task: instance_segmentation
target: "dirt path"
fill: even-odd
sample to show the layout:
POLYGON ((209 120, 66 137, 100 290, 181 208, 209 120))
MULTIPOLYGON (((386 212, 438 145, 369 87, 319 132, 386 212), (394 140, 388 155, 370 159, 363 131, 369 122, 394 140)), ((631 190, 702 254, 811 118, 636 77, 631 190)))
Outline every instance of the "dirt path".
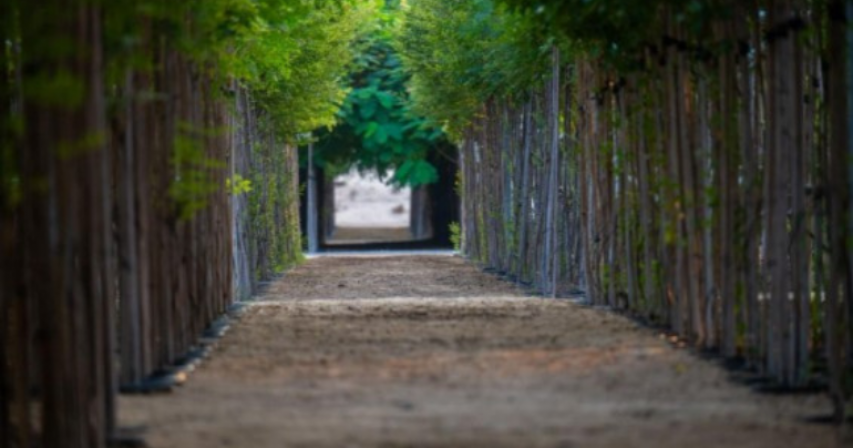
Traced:
POLYGON ((413 237, 409 228, 385 228, 363 227, 337 227, 331 239, 326 243, 332 246, 337 245, 368 244, 373 243, 413 241, 413 237))
POLYGON ((728 381, 725 371, 667 343, 660 335, 616 315, 567 302, 526 297, 512 286, 477 271, 458 258, 445 256, 313 259, 270 287, 183 388, 170 395, 121 398, 122 424, 143 427, 150 446, 183 448, 380 447, 839 447, 834 429, 799 422, 802 417, 829 412, 823 396, 765 396, 728 381))

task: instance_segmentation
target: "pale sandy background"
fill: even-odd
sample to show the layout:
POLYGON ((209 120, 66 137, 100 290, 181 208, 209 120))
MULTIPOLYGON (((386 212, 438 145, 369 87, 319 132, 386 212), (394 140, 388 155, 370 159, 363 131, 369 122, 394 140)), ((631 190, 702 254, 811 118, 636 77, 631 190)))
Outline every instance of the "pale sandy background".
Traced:
POLYGON ((410 224, 410 204, 411 188, 395 189, 386 185, 380 180, 375 171, 368 172, 361 174, 354 168, 348 173, 335 178, 335 223, 340 228, 364 228, 368 227, 389 228, 408 228, 410 224))

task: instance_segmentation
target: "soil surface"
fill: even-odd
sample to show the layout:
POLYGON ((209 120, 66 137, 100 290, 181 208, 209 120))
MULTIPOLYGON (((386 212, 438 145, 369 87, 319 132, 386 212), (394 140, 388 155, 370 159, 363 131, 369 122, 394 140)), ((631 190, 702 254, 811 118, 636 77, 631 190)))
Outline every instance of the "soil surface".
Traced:
POLYGON ((478 271, 456 256, 389 256, 381 257, 323 257, 312 259, 268 287, 184 386, 169 395, 121 397, 121 425, 140 428, 153 448, 410 447, 844 447, 839 432, 831 427, 804 423, 804 418, 829 413, 828 400, 822 395, 762 395, 729 380, 731 373, 672 344, 658 332, 604 310, 588 308, 569 301, 529 297, 511 285, 478 271))
POLYGON ((413 239, 410 228, 390 227, 386 228, 376 227, 337 227, 331 239, 327 241, 327 245, 340 245, 363 244, 390 242, 399 242, 412 241, 413 239))

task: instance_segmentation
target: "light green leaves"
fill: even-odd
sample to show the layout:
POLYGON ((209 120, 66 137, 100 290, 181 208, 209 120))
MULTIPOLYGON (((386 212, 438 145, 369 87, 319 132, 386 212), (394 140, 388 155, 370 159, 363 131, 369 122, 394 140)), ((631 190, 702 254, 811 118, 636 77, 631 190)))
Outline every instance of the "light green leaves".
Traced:
POLYGON ((539 77, 547 58, 539 49, 543 46, 546 38, 539 25, 529 13, 511 11, 490 0, 469 0, 454 2, 439 0, 411 0, 399 31, 397 47, 401 54, 405 66, 413 75, 410 89, 416 112, 440 124, 456 139, 461 138, 461 131, 466 128, 482 104, 491 97, 513 97, 539 82, 539 77))
POLYGON ((181 132, 174 138, 171 162, 175 176, 169 188, 169 195, 177 208, 179 217, 184 220, 192 218, 196 212, 206 207, 209 197, 222 187, 214 181, 213 171, 225 169, 225 164, 221 161, 207 157, 203 148, 204 138, 181 124, 181 132))
POLYGON ((252 184, 251 180, 245 178, 239 174, 235 174, 226 180, 226 189, 230 195, 237 196, 248 193, 252 191, 252 184))

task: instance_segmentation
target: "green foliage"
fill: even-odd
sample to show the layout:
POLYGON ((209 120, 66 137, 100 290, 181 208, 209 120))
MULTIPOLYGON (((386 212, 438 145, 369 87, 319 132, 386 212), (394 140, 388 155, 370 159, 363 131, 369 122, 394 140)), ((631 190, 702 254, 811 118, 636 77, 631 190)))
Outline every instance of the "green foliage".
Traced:
POLYGON ((398 47, 405 66, 412 72, 411 93, 415 103, 415 111, 440 123, 454 138, 459 139, 472 118, 479 114, 481 105, 490 97, 513 97, 530 86, 541 82, 551 42, 538 25, 533 14, 522 11, 512 11, 490 0, 445 1, 441 0, 412 0, 405 11, 403 23, 398 32, 398 47))
POLYGON ((226 180, 226 189, 231 196, 236 196, 248 193, 252 191, 252 184, 251 180, 245 178, 239 174, 236 174, 226 180))
MULTIPOLYGON (((251 234, 254 235, 252 253, 264 255, 258 257, 264 260, 262 267, 255 274, 259 280, 294 265, 300 261, 302 248, 297 205, 298 197, 293 189, 294 179, 297 174, 296 164, 292 150, 283 150, 284 142, 278 138, 271 142, 266 141, 260 142, 252 147, 252 158, 255 162, 251 174, 251 189, 247 191, 249 223, 251 227, 251 234)), ((262 132, 267 125, 261 124, 262 132)))
MULTIPOLYGON (((145 56, 144 37, 152 31, 196 62, 198 67, 224 87, 235 81, 247 88, 264 111, 274 117, 273 123, 278 134, 293 139, 298 133, 334 123, 336 111, 346 95, 346 86, 343 81, 354 50, 353 43, 375 12, 376 2, 352 0, 192 0, 175 2, 167 0, 143 0, 130 3, 118 0, 103 0, 105 4, 106 43, 109 83, 119 83, 127 69, 152 70, 156 68, 145 56), (150 21, 150 31, 145 20, 150 21)), ((53 79, 48 94, 71 81, 53 79)))
POLYGON ((429 121, 413 112, 407 88, 410 77, 409 72, 403 67, 398 54, 392 43, 399 11, 393 7, 387 7, 377 12, 372 28, 360 40, 361 51, 355 56, 349 79, 351 89, 338 112, 338 123, 334 128, 320 131, 317 152, 318 165, 324 167, 331 175, 355 165, 361 169, 376 169, 383 177, 388 170, 396 170, 391 183, 400 186, 404 185, 417 186, 438 181, 437 171, 426 159, 430 150, 442 142, 444 138, 443 132, 429 121))
MULTIPOLYGON (((201 74, 214 81, 213 97, 204 100, 228 100, 220 92, 231 92, 235 86, 248 91, 258 114, 267 118, 267 128, 278 141, 294 141, 299 133, 334 124, 339 106, 346 96, 347 87, 343 81, 355 48, 354 43, 375 11, 376 3, 353 0, 192 0, 176 2, 165 0, 144 0, 129 3, 117 0, 104 0, 106 69, 107 87, 123 85, 126 74, 131 71, 156 73, 161 68, 144 43, 151 36, 180 51, 194 62, 201 74)), ((175 138, 173 165, 177 174, 169 194, 185 219, 205 206, 205 199, 217 188, 224 188, 232 194, 250 193, 251 181, 239 179, 214 187, 209 166, 213 161, 204 159, 204 140, 184 134, 175 138)), ((35 79, 27 84, 44 103, 50 104, 51 99, 74 106, 85 92, 73 78, 51 75, 44 80, 35 79)), ((161 100, 164 96, 159 92, 145 92, 139 96, 147 100, 161 100)), ((197 135, 211 131, 196 130, 197 135)), ((112 102, 124 101, 116 96, 112 102)))
POLYGON ((355 49, 354 42, 374 12, 373 2, 335 1, 274 2, 289 7, 268 5, 254 25, 252 33, 242 36, 235 46, 239 60, 233 67, 263 106, 272 115, 275 128, 289 136, 334 124, 338 108, 345 98, 347 86, 343 82, 355 49), (296 9, 291 3, 302 5, 296 9))
POLYGON ((711 0, 498 0, 515 11, 533 14, 540 25, 558 41, 571 42, 576 49, 583 51, 585 55, 601 61, 618 71, 631 71, 641 67, 644 51, 648 48, 661 48, 660 35, 666 24, 660 22, 664 8, 672 11, 673 25, 678 27, 689 42, 678 42, 681 46, 688 44, 697 57, 717 51, 733 51, 737 45, 732 42, 715 42, 711 35, 711 24, 714 20, 729 16, 734 13, 731 9, 735 2, 723 2, 711 0))
POLYGON ((28 79, 24 87, 24 95, 30 100, 42 105, 51 106, 68 110, 72 110, 79 107, 85 101, 86 89, 81 80, 66 70, 60 70, 55 73, 38 73, 28 79))
POLYGON ((518 98, 528 94, 530 88, 547 79, 550 48, 557 46, 566 55, 581 55, 601 62, 618 74, 642 68, 645 50, 662 51, 660 13, 663 8, 672 9, 674 21, 689 42, 678 42, 678 46, 686 46, 697 59, 722 51, 734 51, 736 43, 714 41, 710 27, 713 20, 733 14, 723 3, 709 0, 458 0, 411 0, 405 10, 403 23, 399 30, 398 47, 405 65, 414 75, 411 84, 411 94, 415 103, 414 111, 438 122, 458 141, 474 117, 482 114, 481 106, 490 98, 518 98))
POLYGON ((212 171, 225 169, 224 163, 218 160, 206 156, 203 145, 203 136, 196 135, 188 125, 179 126, 181 131, 175 138, 173 144, 173 153, 171 161, 175 176, 169 190, 169 195, 176 205, 180 219, 185 220, 192 218, 196 212, 206 207, 208 198, 215 193, 222 187, 213 181, 212 171))
POLYGON ((452 222, 449 226, 450 232, 450 240, 452 244, 455 251, 460 252, 462 247, 462 229, 460 223, 456 222, 452 222))

